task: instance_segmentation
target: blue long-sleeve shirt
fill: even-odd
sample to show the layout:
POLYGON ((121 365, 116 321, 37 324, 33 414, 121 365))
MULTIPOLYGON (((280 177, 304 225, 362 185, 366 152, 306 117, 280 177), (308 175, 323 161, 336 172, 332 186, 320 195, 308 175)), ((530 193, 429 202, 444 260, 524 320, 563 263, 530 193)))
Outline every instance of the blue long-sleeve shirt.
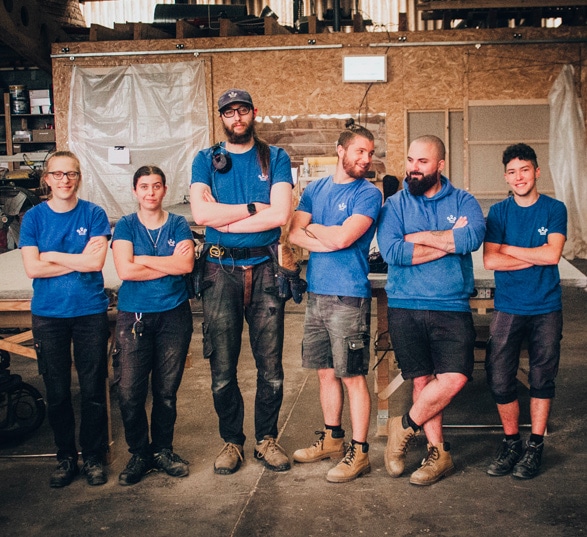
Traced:
POLYGON ((480 205, 472 195, 465 191, 454 187, 446 177, 441 176, 441 189, 434 197, 412 196, 404 182, 404 189, 387 199, 380 213, 378 223, 377 240, 381 254, 389 266, 386 288, 389 307, 411 309, 445 311, 470 311, 469 299, 474 289, 474 278, 471 252, 477 250, 483 242, 485 231, 485 221, 480 205), (466 216, 469 222, 465 227, 454 229, 455 252, 433 261, 416 265, 412 264, 414 244, 403 240, 406 234, 424 231, 438 231, 451 230, 460 216, 466 216))

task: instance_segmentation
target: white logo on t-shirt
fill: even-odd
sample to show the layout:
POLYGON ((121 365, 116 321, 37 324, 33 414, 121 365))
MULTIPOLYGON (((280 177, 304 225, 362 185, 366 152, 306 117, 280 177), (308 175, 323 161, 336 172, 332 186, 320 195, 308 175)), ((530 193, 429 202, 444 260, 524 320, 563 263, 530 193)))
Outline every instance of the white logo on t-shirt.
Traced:
POLYGON ((261 173, 258 177, 260 180, 266 182, 268 179, 268 175, 262 174, 261 173))
POLYGON ((456 217, 452 214, 447 217, 447 221, 452 224, 453 224, 457 221, 457 217, 456 217))
POLYGON ((340 204, 339 202, 338 209, 341 211, 347 210, 346 209, 347 206, 346 203, 342 202, 340 204))
POLYGON ((168 238, 168 245, 171 247, 175 247, 176 244, 174 239, 170 238, 169 240, 168 238))
POLYGON ((85 228, 81 227, 75 231, 80 235, 78 236, 84 236, 86 235, 88 230, 85 228))
POLYGON ((548 229, 543 226, 542 227, 538 229, 538 233, 543 236, 547 235, 548 229))

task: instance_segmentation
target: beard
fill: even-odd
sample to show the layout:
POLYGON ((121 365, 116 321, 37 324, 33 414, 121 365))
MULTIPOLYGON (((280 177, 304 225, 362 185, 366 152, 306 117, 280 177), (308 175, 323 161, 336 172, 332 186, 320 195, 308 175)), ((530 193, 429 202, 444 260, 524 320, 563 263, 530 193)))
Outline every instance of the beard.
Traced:
POLYGON ((252 138, 255 130, 255 125, 253 120, 247 126, 244 132, 237 134, 234 132, 234 128, 228 128, 223 122, 223 128, 228 142, 237 145, 245 144, 249 142, 252 138))
POLYGON ((411 172, 407 174, 406 180, 410 194, 417 196, 422 196, 439 181, 438 172, 427 175, 415 172, 411 172))
POLYGON ((353 163, 349 160, 345 154, 342 161, 343 168, 346 174, 350 177, 354 179, 359 179, 364 178, 366 170, 364 172, 363 168, 353 163))

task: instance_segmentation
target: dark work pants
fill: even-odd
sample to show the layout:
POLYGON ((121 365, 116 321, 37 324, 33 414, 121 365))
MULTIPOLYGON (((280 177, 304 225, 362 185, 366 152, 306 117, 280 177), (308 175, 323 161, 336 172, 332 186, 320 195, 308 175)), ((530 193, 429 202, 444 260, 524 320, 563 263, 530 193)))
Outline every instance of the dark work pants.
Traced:
POLYGON ((175 422, 177 415, 176 407, 177 393, 182 378, 193 329, 192 315, 188 300, 173 309, 157 313, 143 313, 141 319, 142 327, 141 334, 133 333, 133 326, 136 321, 135 313, 118 311, 115 348, 113 354, 113 364, 115 383, 118 389, 119 404, 125 431, 125 437, 131 453, 147 457, 165 448, 172 449, 175 422), (149 379, 151 379, 152 399, 151 424, 151 445, 149 441, 149 425, 147 416, 146 405, 149 387, 149 379))
POLYGON ((213 284, 203 293, 203 314, 204 355, 210 360, 214 406, 218 416, 220 434, 224 441, 242 445, 245 441, 245 435, 243 431, 244 405, 237 377, 237 369, 241 347, 242 333, 245 319, 249 327, 249 339, 257 370, 257 385, 255 403, 255 437, 258 442, 266 436, 276 437, 278 432, 277 424, 283 397, 283 377, 282 356, 284 332, 284 300, 266 291, 275 285, 273 263, 269 261, 249 268, 252 274, 242 267, 234 267, 225 261, 223 266, 208 262, 206 266, 205 280, 213 284), (250 304, 245 304, 246 280, 250 275, 250 304))
POLYGON ((101 458, 107 448, 107 418, 106 401, 107 353, 109 330, 107 314, 105 313, 67 318, 57 318, 32 315, 32 328, 38 360, 39 372, 44 379, 48 409, 48 418, 53 431, 59 460, 69 457, 77 458, 77 452, 75 436, 76 428, 71 391, 72 351, 79 382, 81 401, 81 416, 79 441, 84 461, 93 457, 101 458))

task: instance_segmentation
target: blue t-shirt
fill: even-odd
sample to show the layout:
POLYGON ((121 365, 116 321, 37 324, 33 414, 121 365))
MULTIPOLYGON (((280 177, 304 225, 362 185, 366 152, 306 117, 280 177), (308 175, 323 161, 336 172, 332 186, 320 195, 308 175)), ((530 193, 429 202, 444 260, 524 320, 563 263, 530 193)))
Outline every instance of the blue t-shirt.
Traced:
MULTIPOLYGON (((192 184, 198 182, 210 186, 213 196, 219 203, 230 204, 245 204, 257 202, 269 204, 271 188, 274 184, 282 182, 293 184, 290 159, 285 150, 274 146, 270 146, 270 166, 269 177, 263 175, 259 161, 256 146, 243 154, 229 153, 232 164, 231 170, 223 174, 215 171, 212 165, 212 159, 213 149, 209 148, 198 152, 192 164, 192 184)), ((281 228, 277 227, 270 230, 254 233, 223 233, 211 227, 206 227, 206 239, 208 243, 229 247, 257 247, 268 246, 277 242, 281 234, 281 228)), ((234 261, 235 265, 250 265, 266 258, 234 261)))
MULTIPOLYGON (((79 199, 75 208, 65 213, 59 213, 52 210, 47 201, 35 206, 25 213, 20 230, 19 247, 36 246, 40 253, 52 251, 73 254, 81 254, 92 237, 103 236, 110 238, 110 227, 105 211, 100 207, 90 202, 79 199)), ((59 276, 33 279, 33 297, 31 303, 31 310, 34 315, 59 318, 69 318, 105 312, 108 307, 109 300, 105 292, 102 272, 75 272, 59 276)))
POLYGON ((382 202, 382 195, 379 189, 364 179, 360 179, 344 184, 334 183, 332 176, 311 182, 305 189, 297 210, 312 214, 312 222, 327 226, 342 225, 346 219, 354 214, 364 215, 374 220, 372 225, 357 241, 347 248, 331 252, 310 252, 307 270, 308 291, 319 294, 335 296, 371 297, 371 287, 368 280, 368 255, 371 242, 375 233, 377 218, 382 202))
MULTIPOLYGON (((192 234, 186 219, 182 216, 168 213, 168 218, 161 228, 154 230, 148 230, 140 221, 136 213, 122 217, 116 225, 112 241, 125 240, 133 243, 133 255, 164 256, 172 255, 177 244, 183 241, 192 239, 192 234)), ((119 291, 118 302, 118 309, 122 311, 150 313, 169 311, 188 299, 186 283, 183 275, 168 275, 157 279, 142 281, 123 281, 119 291)))
POLYGON ((387 199, 379 215, 377 238, 381 254, 389 266, 386 288, 389 307, 409 309, 445 311, 470 311, 469 299, 474 289, 474 275, 471 253, 481 246, 485 231, 485 221, 480 205, 470 193, 454 187, 446 177, 441 176, 441 190, 431 198, 411 195, 404 180, 404 189, 387 199), (451 230, 460 216, 467 216, 468 224, 453 231, 456 252, 433 261, 416 265, 412 264, 414 244, 403 239, 406 234, 422 231, 438 231, 451 230))
MULTIPOLYGON (((540 195, 536 203, 528 207, 521 207, 510 197, 492 206, 488 212, 486 242, 529 248, 541 247, 548 242, 548 235, 552 233, 567 234, 567 211, 564 203, 545 195, 540 195)), ((558 265, 535 265, 526 269, 510 271, 495 271, 495 309, 506 313, 524 315, 542 314, 562 310, 562 295, 558 265)))

